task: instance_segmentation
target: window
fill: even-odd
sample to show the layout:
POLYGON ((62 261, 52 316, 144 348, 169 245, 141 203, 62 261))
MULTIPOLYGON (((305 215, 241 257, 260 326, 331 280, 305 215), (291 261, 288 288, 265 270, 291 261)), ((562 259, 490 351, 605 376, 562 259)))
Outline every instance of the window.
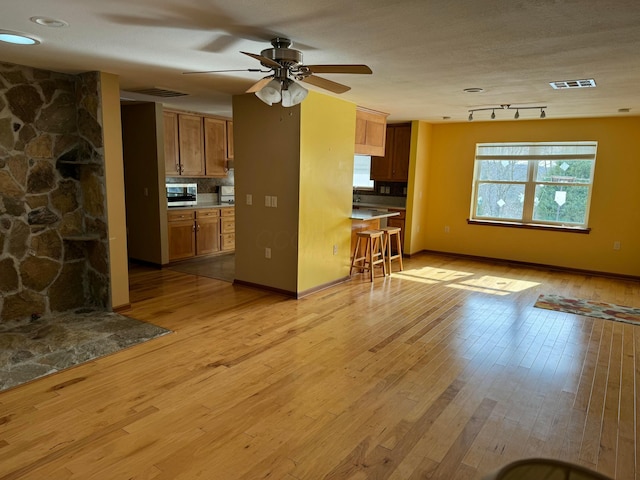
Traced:
POLYGON ((477 144, 476 151, 471 216, 471 220, 509 222, 528 225, 540 225, 587 228, 590 202, 596 156, 597 142, 554 142, 550 143, 511 143, 477 144))
POLYGON ((354 160, 353 189, 374 189, 374 182, 370 178, 371 157, 363 155, 355 155, 354 160))

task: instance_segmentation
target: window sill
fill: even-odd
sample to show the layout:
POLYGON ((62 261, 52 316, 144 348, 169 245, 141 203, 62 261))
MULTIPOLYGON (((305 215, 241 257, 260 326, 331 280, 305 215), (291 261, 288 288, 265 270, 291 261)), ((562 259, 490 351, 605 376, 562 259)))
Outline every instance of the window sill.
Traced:
POLYGON ((583 227, 576 227, 560 226, 540 224, 528 224, 513 222, 505 222, 490 220, 483 220, 467 219, 467 223, 471 225, 499 226, 503 227, 514 228, 531 229, 538 230, 557 231, 570 233, 589 234, 591 229, 583 227))

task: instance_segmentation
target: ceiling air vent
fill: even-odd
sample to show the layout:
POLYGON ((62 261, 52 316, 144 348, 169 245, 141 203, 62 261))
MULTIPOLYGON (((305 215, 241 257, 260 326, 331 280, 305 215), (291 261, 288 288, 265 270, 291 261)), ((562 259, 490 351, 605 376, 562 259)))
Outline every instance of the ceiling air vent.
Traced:
POLYGON ((589 88, 596 87, 595 79, 582 79, 580 80, 571 80, 550 82, 550 84, 553 89, 564 89, 585 88, 589 88))
POLYGON ((130 92, 152 96, 167 98, 172 97, 176 97, 185 96, 189 94, 181 92, 155 87, 151 87, 149 88, 144 88, 133 90, 129 90, 130 92))

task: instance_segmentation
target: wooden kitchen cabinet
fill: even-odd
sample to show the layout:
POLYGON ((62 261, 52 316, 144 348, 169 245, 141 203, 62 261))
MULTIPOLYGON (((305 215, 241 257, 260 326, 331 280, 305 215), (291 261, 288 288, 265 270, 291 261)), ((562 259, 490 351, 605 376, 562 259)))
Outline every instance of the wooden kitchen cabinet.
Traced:
POLYGON ((406 124, 397 124, 387 125, 386 130, 386 140, 385 153, 383 157, 372 156, 371 162, 370 179, 378 181, 408 182, 409 161, 411 140, 411 123, 406 124))
POLYGON ((220 242, 219 209, 200 209, 196 211, 196 255, 204 255, 220 251, 220 242))
POLYGON ((201 176, 205 175, 204 138, 204 131, 203 127, 202 116, 190 114, 178 114, 178 130, 179 142, 180 172, 182 176, 201 176))
POLYGON ((356 128, 355 153, 360 155, 385 156, 386 130, 386 119, 388 115, 384 113, 366 109, 362 107, 357 107, 356 114, 356 128))
POLYGON ((169 260, 172 261, 193 257, 196 253, 196 236, 194 218, 195 220, 195 210, 180 210, 168 213, 168 224, 169 260))
POLYGON ((229 139, 228 126, 231 122, 223 118, 213 117, 195 113, 164 110, 163 116, 165 167, 166 176, 205 177, 219 178, 228 176, 227 161, 229 154, 233 155, 233 150, 229 151, 229 145, 233 145, 233 138, 229 139))
POLYGON ((171 262, 199 256, 231 251, 235 250, 235 210, 232 206, 222 208, 182 209, 168 212, 169 261, 171 262))
POLYGON ((235 249, 235 207, 220 208, 221 214, 221 251, 231 251, 235 249))
POLYGON ((227 160, 234 160, 233 127, 233 122, 228 120, 226 122, 226 156, 227 160))
POLYGON ((203 117, 204 127, 204 141, 205 163, 205 172, 207 177, 227 177, 227 136, 226 132, 227 122, 224 120, 208 117, 203 117))
POLYGON ((176 176, 180 175, 179 153, 178 126, 178 114, 174 112, 164 111, 163 114, 164 148, 165 170, 166 176, 176 176))

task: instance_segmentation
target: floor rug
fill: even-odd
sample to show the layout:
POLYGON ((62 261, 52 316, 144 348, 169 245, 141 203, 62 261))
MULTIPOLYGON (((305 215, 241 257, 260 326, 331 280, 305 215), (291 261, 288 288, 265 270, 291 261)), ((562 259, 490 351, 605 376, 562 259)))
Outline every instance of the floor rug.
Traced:
POLYGON ((564 297, 556 295, 540 295, 534 306, 540 308, 570 313, 632 324, 640 324, 640 308, 627 307, 609 303, 564 297))
POLYGON ((118 351, 172 332, 155 325, 110 312, 86 310, 68 312, 19 321, 11 321, 0 323, 0 391, 16 386, 21 384, 118 351))

